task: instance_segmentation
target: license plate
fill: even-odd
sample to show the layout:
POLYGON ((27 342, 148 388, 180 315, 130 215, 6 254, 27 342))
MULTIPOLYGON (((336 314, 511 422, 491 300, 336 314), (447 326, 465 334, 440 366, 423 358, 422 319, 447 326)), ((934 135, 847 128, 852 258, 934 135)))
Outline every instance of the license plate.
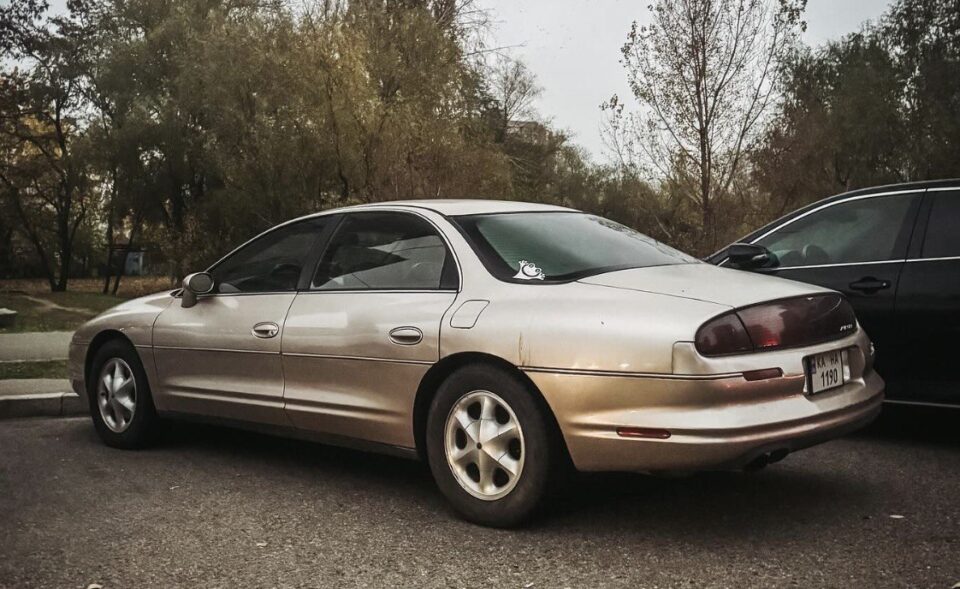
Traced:
POLYGON ((846 354, 844 350, 837 350, 814 355, 807 358, 808 388, 809 394, 815 394, 841 386, 849 379, 848 373, 845 368, 846 360, 846 354))

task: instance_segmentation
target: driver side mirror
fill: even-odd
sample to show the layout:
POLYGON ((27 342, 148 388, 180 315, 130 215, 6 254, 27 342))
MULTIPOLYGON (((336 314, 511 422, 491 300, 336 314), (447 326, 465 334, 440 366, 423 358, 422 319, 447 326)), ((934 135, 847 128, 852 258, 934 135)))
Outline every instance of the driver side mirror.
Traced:
POLYGON ((734 243, 728 247, 727 252, 728 263, 731 268, 742 269, 752 269, 775 266, 777 263, 776 255, 763 246, 745 243, 734 243))
POLYGON ((214 290, 215 282, 211 274, 204 272, 199 272, 188 275, 183 279, 181 297, 181 307, 188 308, 197 304, 198 299, 198 295, 208 294, 214 290))

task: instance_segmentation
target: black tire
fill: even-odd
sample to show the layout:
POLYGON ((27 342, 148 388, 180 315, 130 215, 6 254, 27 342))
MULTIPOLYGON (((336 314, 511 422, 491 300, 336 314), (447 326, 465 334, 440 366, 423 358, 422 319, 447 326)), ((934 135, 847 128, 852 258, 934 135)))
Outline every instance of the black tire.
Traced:
POLYGON ((462 367, 449 376, 441 385, 430 406, 426 429, 426 441, 428 462, 437 485, 459 515, 471 522, 490 527, 513 527, 528 521, 536 515, 543 506, 555 477, 562 473, 562 450, 556 429, 545 403, 517 376, 505 369, 490 365, 477 364, 462 367), (468 492, 458 480, 447 460, 445 441, 447 434, 447 419, 457 402, 477 391, 489 391, 498 396, 510 406, 522 430, 523 464, 514 486, 504 496, 494 499, 481 499, 468 492))
POLYGON ((96 431, 105 444, 112 447, 126 449, 136 449, 148 446, 155 440, 160 429, 160 421, 155 410, 149 385, 142 363, 134 347, 125 340, 115 339, 107 342, 96 351, 87 380, 87 391, 91 415, 96 431), (102 371, 106 365, 114 359, 120 359, 129 367, 135 381, 135 408, 127 426, 120 432, 114 431, 106 423, 99 404, 99 383, 102 371))

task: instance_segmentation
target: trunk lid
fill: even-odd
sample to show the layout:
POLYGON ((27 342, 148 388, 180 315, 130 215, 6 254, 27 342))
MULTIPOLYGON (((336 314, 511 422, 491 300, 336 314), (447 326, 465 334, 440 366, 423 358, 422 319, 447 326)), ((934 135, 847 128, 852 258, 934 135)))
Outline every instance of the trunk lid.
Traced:
POLYGON ((821 287, 770 276, 719 267, 704 263, 691 263, 630 269, 606 273, 581 279, 581 283, 607 287, 653 293, 714 303, 734 308, 742 307, 766 301, 813 294, 833 292, 821 287))

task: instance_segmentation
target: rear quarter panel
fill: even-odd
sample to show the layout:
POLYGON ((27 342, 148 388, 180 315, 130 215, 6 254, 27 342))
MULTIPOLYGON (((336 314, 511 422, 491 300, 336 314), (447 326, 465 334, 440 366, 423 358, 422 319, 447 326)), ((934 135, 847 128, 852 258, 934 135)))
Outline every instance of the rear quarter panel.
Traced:
POLYGON ((554 285, 504 285, 491 300, 471 329, 452 328, 448 316, 443 326, 441 337, 441 354, 447 356, 462 352, 482 352, 500 357, 521 368, 657 373, 669 374, 672 370, 672 350, 675 341, 691 341, 697 329, 704 321, 729 309, 718 304, 651 293, 576 283, 554 285))

